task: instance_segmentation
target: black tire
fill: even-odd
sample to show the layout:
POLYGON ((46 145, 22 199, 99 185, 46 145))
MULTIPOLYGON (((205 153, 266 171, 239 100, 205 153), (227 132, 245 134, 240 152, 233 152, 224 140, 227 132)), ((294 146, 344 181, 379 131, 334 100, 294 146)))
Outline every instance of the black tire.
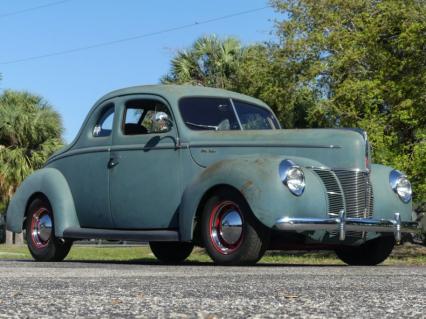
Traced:
POLYGON ((386 260, 391 253, 395 244, 394 238, 389 236, 384 237, 380 237, 369 241, 359 246, 353 247, 343 247, 336 249, 336 253, 339 258, 344 262, 349 265, 360 266, 371 266, 379 264, 386 260))
POLYGON ((169 264, 178 264, 183 262, 191 253, 193 249, 194 245, 188 242, 150 242, 150 247, 153 253, 157 259, 164 263, 169 264))
POLYGON ((250 208, 244 198, 235 190, 228 188, 224 188, 219 190, 211 197, 207 201, 204 207, 201 218, 201 235, 202 241, 207 252, 211 258, 216 264, 223 265, 242 265, 255 264, 263 255, 269 243, 269 233, 265 226, 256 220, 250 208), (236 218, 237 224, 243 224, 239 227, 235 228, 237 232, 232 234, 234 228, 230 227, 226 229, 228 237, 222 228, 230 224, 225 220, 231 214, 236 218))
POLYGON ((29 205, 26 215, 26 238, 28 247, 31 254, 36 261, 42 261, 46 262, 61 261, 66 257, 70 250, 72 245, 72 240, 65 240, 57 238, 54 233, 54 227, 53 212, 50 204, 47 199, 41 198, 36 198, 29 205), (48 229, 46 222, 50 220, 50 230, 50 234, 46 233, 46 229, 48 229))

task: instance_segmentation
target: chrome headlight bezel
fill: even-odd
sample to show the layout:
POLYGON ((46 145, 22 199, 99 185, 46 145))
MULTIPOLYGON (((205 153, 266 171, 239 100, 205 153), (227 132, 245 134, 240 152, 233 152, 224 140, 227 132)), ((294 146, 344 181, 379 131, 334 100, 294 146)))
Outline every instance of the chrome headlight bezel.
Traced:
POLYGON ((390 173, 389 178, 389 182, 392 189, 404 203, 408 203, 411 201, 412 197, 412 189, 411 184, 408 179, 406 175, 405 175, 401 172, 397 170, 392 170, 390 173))
POLYGON ((291 160, 283 160, 279 166, 279 173, 282 183, 287 186, 291 193, 297 196, 301 196, 304 192, 306 184, 305 181, 305 177, 302 169, 291 160))

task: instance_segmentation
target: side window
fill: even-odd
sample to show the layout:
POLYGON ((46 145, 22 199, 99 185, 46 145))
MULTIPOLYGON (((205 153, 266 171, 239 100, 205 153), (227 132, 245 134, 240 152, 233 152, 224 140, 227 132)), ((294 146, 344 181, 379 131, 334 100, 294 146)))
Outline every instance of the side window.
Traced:
POLYGON ((162 103, 158 101, 154 100, 143 100, 138 99, 134 100, 126 101, 123 119, 122 130, 124 135, 137 135, 158 133, 162 133, 166 132, 170 130, 170 128, 164 130, 158 129, 158 126, 155 126, 152 119, 156 114, 161 112, 166 114, 170 120, 170 113, 167 107, 162 103))
POLYGON ((229 99, 221 98, 190 97, 180 99, 179 108, 186 126, 193 130, 215 130, 219 131, 224 130, 239 130, 240 128, 231 104, 229 99))
POLYGON ((114 115, 114 104, 110 104, 106 106, 105 105, 105 110, 100 117, 96 125, 93 130, 93 136, 96 137, 103 137, 110 136, 112 132, 114 115))

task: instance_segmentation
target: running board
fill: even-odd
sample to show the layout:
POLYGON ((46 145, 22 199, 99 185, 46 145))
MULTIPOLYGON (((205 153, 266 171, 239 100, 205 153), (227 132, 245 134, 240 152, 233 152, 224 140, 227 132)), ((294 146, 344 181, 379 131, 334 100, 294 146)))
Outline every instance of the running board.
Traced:
POLYGON ((178 231, 170 230, 122 230, 100 229, 84 228, 72 227, 64 230, 63 235, 64 238, 79 239, 94 239, 117 240, 140 241, 179 241, 179 235, 178 231))

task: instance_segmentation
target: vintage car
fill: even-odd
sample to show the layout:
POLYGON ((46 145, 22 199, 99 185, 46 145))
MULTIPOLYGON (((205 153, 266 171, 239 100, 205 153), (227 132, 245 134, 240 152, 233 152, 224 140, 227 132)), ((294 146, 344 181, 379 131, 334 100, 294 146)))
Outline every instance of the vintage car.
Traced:
POLYGON ((65 258, 75 240, 84 239, 131 240, 149 242, 154 255, 163 262, 176 263, 186 260, 195 245, 204 247, 215 263, 225 265, 257 263, 267 249, 333 249, 341 260, 350 265, 375 265, 385 260, 404 232, 416 232, 418 226, 412 217, 412 192, 410 183, 404 174, 389 167, 372 163, 370 148, 366 133, 359 129, 282 129, 275 115, 265 103, 251 97, 224 90, 190 86, 154 85, 125 88, 105 95, 92 108, 74 141, 49 159, 43 168, 30 175, 22 184, 11 201, 7 213, 7 228, 15 233, 25 230, 29 249, 34 259, 42 261, 57 261, 65 258))

